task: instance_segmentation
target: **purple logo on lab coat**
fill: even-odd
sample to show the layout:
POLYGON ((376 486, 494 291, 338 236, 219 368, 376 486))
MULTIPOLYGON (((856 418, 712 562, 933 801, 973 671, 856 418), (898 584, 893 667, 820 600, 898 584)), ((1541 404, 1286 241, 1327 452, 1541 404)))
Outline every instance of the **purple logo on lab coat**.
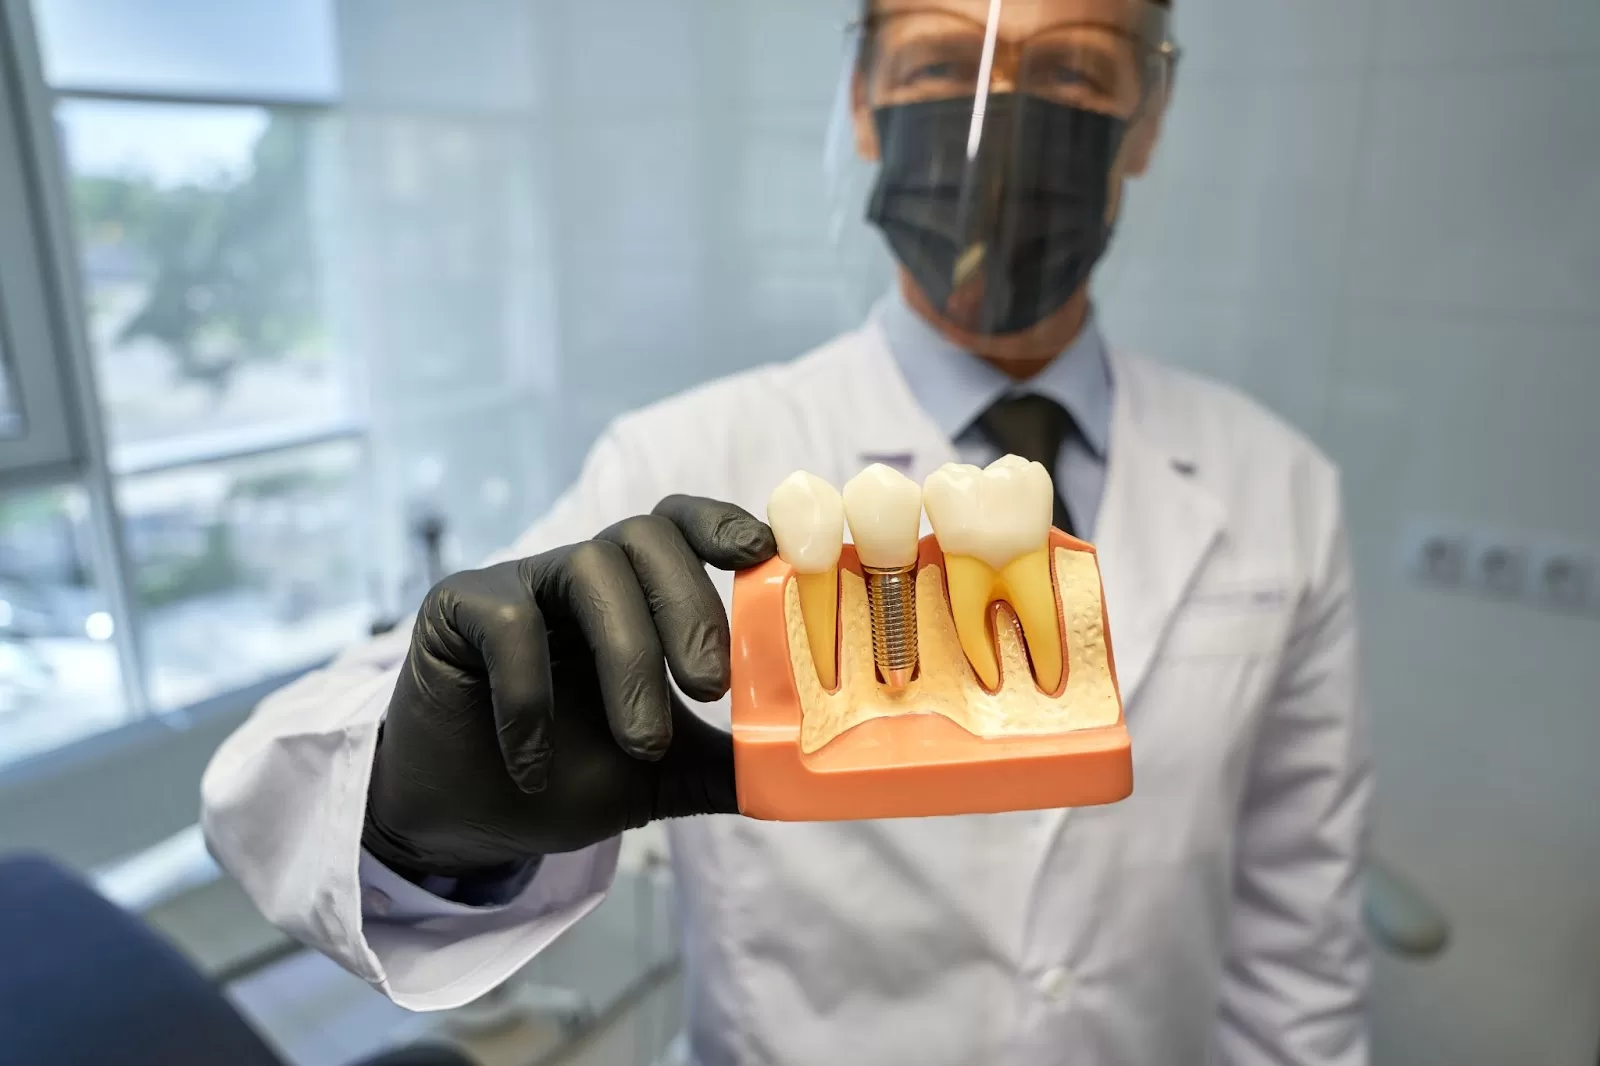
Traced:
POLYGON ((908 476, 910 475, 914 456, 910 453, 899 452, 895 453, 860 453, 860 462, 863 467, 875 464, 882 464, 908 476))

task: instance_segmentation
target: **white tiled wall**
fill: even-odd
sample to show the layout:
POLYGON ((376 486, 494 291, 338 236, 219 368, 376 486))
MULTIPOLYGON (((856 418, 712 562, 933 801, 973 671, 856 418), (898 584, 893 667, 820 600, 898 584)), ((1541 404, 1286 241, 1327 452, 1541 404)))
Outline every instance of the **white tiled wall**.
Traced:
POLYGON ((1600 6, 1589 0, 1520 0, 1509 4, 1499 0, 1411 0, 1381 4, 1380 32, 1370 57, 1384 68, 1429 66, 1447 69, 1487 64, 1572 59, 1587 61, 1595 59, 1594 44, 1600 34, 1600 6))
POLYGON ((1208 0, 1204 2, 1173 1, 1175 31, 1186 52, 1183 76, 1221 75, 1231 78, 1246 78, 1275 73, 1296 75, 1360 70, 1366 63, 1373 19, 1385 0, 1208 0))
POLYGON ((1600 840, 1593 826, 1600 788, 1592 754, 1600 748, 1600 621, 1422 589, 1401 576, 1398 556, 1409 522, 1443 515, 1472 527, 1600 549, 1600 120, 1600 4, 1592 0, 1206 0, 1177 2, 1176 25, 1187 52, 1158 165, 1133 196, 1113 257, 1100 277, 1100 304, 1113 341, 1234 381, 1308 431, 1342 464, 1360 576, 1380 779, 1376 846, 1444 905, 1456 934, 1448 954, 1431 966, 1381 964, 1374 1007, 1376 1061, 1411 1066, 1484 1066, 1515 1061, 1592 1066, 1600 1044, 1600 840))
MULTIPOLYGON (((1596 311, 1595 284, 1600 265, 1600 57, 1591 62, 1549 59, 1480 60, 1422 71, 1377 71, 1371 79, 1355 212, 1347 219, 1356 232, 1350 268, 1352 294, 1362 301, 1452 312, 1514 311, 1590 315, 1596 311)), ((1592 38, 1600 43, 1599 20, 1592 38)))

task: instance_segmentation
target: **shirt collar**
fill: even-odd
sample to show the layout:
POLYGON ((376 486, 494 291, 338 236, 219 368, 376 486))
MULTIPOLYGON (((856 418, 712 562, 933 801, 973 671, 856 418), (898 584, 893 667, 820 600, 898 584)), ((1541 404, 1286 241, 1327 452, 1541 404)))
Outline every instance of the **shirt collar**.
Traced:
POLYGON ((1103 340, 1092 312, 1072 344, 1031 379, 1019 383, 952 343, 908 305, 898 285, 880 302, 879 319, 893 357, 916 400, 951 441, 961 436, 991 404, 1009 393, 1037 393, 1058 402, 1072 415, 1089 448, 1103 461, 1109 437, 1112 400, 1112 380, 1103 340))

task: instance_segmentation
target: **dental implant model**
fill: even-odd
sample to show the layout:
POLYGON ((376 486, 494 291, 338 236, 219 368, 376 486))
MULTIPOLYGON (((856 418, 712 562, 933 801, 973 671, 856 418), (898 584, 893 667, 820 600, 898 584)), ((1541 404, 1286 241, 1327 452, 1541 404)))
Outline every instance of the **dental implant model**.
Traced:
POLYGON ((869 466, 837 492, 823 479, 800 471, 777 485, 767 508, 780 556, 735 576, 731 621, 733 644, 730 715, 739 810, 750 817, 785 820, 915 817, 1093 805, 1120 800, 1133 788, 1131 746, 1123 716, 1096 553, 1093 546, 1050 526, 1055 493, 1048 471, 1038 463, 1007 455, 985 468, 950 463, 933 473, 922 487, 886 465, 869 466), (918 539, 925 507, 934 533, 918 539))
POLYGON ((846 484, 843 493, 843 506, 866 583, 867 604, 871 617, 873 653, 879 675, 889 690, 902 691, 909 685, 918 665, 916 573, 922 510, 922 492, 913 480, 883 464, 872 464, 846 484))

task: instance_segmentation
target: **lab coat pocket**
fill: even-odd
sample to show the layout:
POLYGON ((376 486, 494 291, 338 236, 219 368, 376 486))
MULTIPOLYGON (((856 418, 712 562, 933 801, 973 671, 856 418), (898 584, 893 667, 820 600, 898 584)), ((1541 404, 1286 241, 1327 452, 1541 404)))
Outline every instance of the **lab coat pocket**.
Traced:
POLYGON ((1206 581, 1192 589, 1171 620, 1165 643, 1166 654, 1182 658, 1273 655, 1280 651, 1286 637, 1294 604, 1286 581, 1272 576, 1240 577, 1206 581))

